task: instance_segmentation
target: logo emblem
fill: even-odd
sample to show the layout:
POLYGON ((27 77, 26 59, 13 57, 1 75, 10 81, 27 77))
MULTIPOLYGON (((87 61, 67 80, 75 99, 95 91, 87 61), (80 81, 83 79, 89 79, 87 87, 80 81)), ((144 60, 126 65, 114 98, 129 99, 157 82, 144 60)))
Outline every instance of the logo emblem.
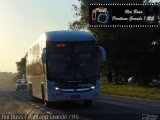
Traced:
POLYGON ((92 23, 92 24, 96 25, 97 24, 108 25, 109 23, 109 13, 107 9, 108 8, 103 7, 99 7, 94 9, 93 9, 91 14, 93 15, 91 15, 92 19, 91 17, 92 23))

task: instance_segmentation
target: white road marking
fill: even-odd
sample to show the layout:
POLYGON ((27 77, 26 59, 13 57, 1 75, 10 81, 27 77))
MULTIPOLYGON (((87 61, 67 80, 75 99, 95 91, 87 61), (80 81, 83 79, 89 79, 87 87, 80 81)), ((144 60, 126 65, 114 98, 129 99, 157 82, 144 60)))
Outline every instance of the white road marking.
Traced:
POLYGON ((38 106, 34 106, 37 108, 41 107, 37 105, 38 106))
POLYGON ((52 114, 52 112, 48 111, 45 112, 48 114, 52 114))
POLYGON ((41 112, 42 111, 46 110, 44 108, 40 108, 41 112))
POLYGON ((40 106, 37 105, 32 102, 29 101, 22 97, 18 95, 14 94, 16 96, 27 102, 33 106, 35 106, 35 108, 36 108, 40 108, 39 110, 42 111, 43 111, 47 114, 52 114, 52 112, 48 111, 47 111, 43 108, 41 106, 41 108, 40 107, 40 106))
POLYGON ((36 106, 34 105, 36 104, 32 103, 33 106, 36 106))

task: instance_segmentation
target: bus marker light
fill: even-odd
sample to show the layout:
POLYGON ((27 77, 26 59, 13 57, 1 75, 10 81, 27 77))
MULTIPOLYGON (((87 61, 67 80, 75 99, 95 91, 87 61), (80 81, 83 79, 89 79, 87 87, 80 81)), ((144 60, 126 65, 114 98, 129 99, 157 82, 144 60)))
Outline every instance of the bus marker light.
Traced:
POLYGON ((91 89, 95 89, 95 86, 91 86, 91 89))
POLYGON ((63 43, 59 43, 55 45, 57 46, 55 47, 63 47, 67 46, 63 43))
POLYGON ((56 87, 55 88, 56 91, 60 90, 60 88, 56 87))

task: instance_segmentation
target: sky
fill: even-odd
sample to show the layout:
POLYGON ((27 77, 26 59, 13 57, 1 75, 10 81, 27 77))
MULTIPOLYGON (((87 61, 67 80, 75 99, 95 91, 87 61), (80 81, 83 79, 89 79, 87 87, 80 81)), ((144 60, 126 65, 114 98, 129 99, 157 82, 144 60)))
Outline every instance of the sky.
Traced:
POLYGON ((16 64, 15 63, 25 56, 25 52, 33 42, 34 41, 43 33, 47 31, 58 30, 68 30, 69 26, 69 22, 70 22, 76 19, 74 16, 74 11, 72 5, 75 4, 79 6, 79 4, 78 0, 0 0, 0 71, 5 72, 17 72, 16 64))

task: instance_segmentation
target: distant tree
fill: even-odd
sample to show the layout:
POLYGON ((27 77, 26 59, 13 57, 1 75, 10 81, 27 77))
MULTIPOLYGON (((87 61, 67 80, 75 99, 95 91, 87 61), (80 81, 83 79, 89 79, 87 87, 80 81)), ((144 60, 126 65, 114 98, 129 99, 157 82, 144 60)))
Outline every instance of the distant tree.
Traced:
POLYGON ((16 62, 17 68, 17 73, 15 77, 14 76, 14 80, 18 79, 23 77, 23 76, 26 72, 26 56, 22 58, 21 59, 21 60, 16 62))

